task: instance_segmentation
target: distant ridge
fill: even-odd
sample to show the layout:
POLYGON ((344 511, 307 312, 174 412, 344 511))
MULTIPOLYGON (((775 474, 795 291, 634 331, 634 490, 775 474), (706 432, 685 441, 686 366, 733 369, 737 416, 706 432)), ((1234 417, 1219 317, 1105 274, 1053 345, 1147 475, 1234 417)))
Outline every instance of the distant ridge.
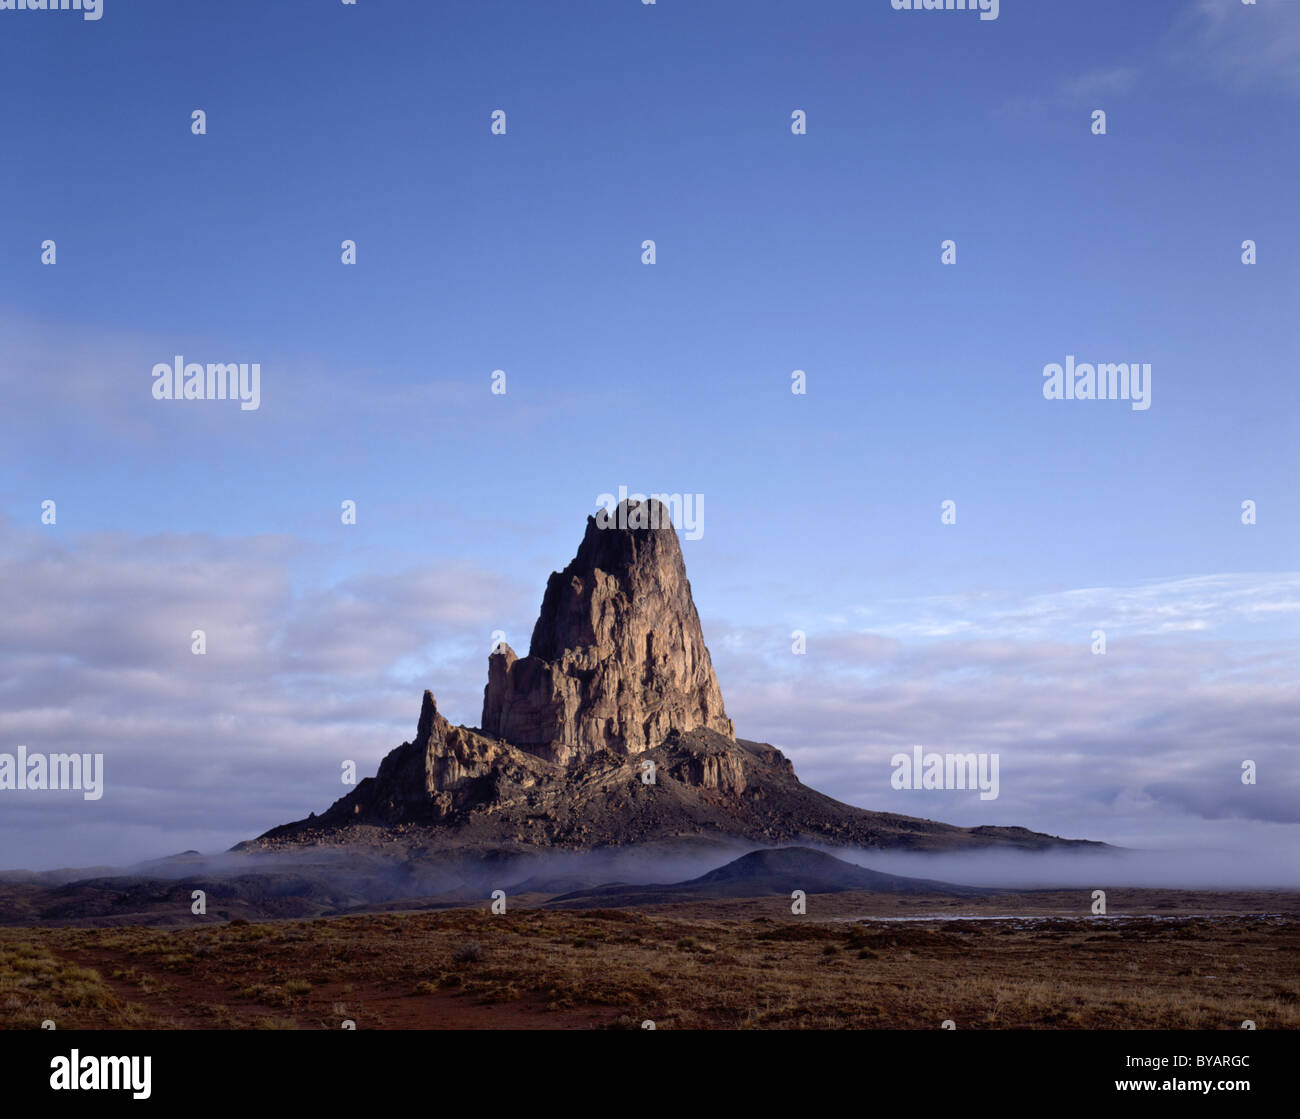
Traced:
POLYGON ((897 894, 926 894, 962 897, 980 897, 1009 891, 985 889, 880 873, 804 846, 753 851, 699 877, 678 883, 662 885, 611 885, 573 892, 550 899, 547 907, 570 908, 628 907, 696 900, 714 900, 775 895, 790 896, 796 889, 808 894, 825 894, 858 891, 897 894))

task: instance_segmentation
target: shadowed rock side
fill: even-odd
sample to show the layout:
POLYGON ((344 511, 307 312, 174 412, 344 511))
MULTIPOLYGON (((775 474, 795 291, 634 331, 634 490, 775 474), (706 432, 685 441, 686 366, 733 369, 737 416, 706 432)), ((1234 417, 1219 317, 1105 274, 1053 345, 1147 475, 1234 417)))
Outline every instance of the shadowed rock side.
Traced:
POLYGON ((527 658, 500 646, 490 658, 481 729, 452 725, 438 712, 432 692, 425 691, 416 737, 389 753, 377 771, 322 814, 273 829, 244 847, 276 847, 309 843, 400 843, 427 850, 507 854, 549 848, 585 849, 642 844, 737 846, 802 841, 838 846, 915 848, 1102 846, 1008 827, 959 828, 923 819, 852 808, 802 785, 785 755, 772 746, 735 738, 703 638, 676 535, 662 505, 630 502, 603 526, 592 516, 575 560, 549 580, 527 658))

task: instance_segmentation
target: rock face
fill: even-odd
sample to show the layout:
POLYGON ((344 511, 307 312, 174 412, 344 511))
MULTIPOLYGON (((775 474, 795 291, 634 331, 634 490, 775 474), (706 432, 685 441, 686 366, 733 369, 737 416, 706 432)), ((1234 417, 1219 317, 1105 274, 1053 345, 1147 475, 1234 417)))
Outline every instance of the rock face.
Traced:
POLYGON ((576 557, 563 571, 550 575, 527 657, 520 658, 504 643, 491 655, 481 723, 483 732, 563 765, 605 750, 617 755, 636 754, 661 743, 670 732, 705 728, 732 738, 734 734, 704 640, 675 530, 662 504, 627 502, 621 517, 590 517, 576 557), (619 523, 656 525, 660 527, 618 528, 619 523))
POLYGON ((836 846, 944 849, 979 846, 1040 847, 1085 844, 1013 828, 965 828, 844 805, 799 783, 789 760, 773 746, 735 738, 704 641, 675 531, 665 511, 627 503, 620 519, 590 518, 578 554, 564 570, 550 575, 527 658, 502 645, 491 655, 480 729, 452 725, 439 713, 432 692, 425 691, 416 736, 386 755, 377 771, 322 814, 273 829, 244 847, 272 848, 308 844, 408 844, 421 851, 492 854, 650 844, 679 846, 810 841, 836 846))
POLYGON ((551 770, 530 756, 467 728, 451 725, 437 710, 432 692, 425 691, 415 740, 396 748, 381 763, 376 777, 364 779, 353 793, 336 804, 330 813, 345 805, 341 815, 393 823, 407 822, 438 823, 454 818, 458 813, 524 790, 554 775, 551 770))

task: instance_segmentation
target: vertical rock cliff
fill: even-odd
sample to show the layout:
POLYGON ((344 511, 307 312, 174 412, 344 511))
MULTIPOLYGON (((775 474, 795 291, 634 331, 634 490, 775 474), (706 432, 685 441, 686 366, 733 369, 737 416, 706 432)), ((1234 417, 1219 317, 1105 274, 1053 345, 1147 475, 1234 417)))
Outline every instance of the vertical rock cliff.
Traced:
POLYGON ((490 658, 481 729, 485 735, 502 738, 525 750, 561 764, 604 750, 620 755, 635 754, 659 745, 671 731, 712 730, 729 738, 734 737, 695 608, 678 538, 663 504, 627 502, 617 516, 590 517, 575 559, 562 571, 550 575, 527 657, 520 658, 504 643, 490 658))

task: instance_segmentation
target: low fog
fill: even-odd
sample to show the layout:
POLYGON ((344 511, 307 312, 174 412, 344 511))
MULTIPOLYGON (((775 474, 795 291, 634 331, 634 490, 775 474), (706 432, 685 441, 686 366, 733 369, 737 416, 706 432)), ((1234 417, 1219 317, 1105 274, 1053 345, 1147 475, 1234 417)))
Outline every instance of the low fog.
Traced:
POLYGON ((1228 889, 1263 888, 1300 889, 1300 851, 1280 846, 1269 850, 1245 852, 1222 849, 1148 850, 1119 849, 1103 852, 1014 852, 993 850, 968 853, 921 854, 896 851, 831 852, 850 861, 892 874, 937 879, 963 885, 1038 888, 1067 887, 1095 888, 1120 887, 1228 889))
MULTIPOLYGON (((368 850, 310 849, 284 853, 232 852, 205 854, 193 852, 119 868, 97 867, 38 872, 8 872, 0 878, 50 885, 112 877, 171 879, 197 885, 207 882, 260 882, 254 892, 330 894, 343 906, 373 904, 388 900, 427 898, 437 904, 471 904, 499 889, 510 895, 525 893, 559 894, 604 884, 671 884, 695 878, 756 849, 759 845, 720 844, 686 850, 653 848, 541 853, 525 856, 482 858, 446 854, 394 855, 368 850)), ((1083 888, 1300 889, 1300 852, 1279 845, 1267 851, 1239 852, 1224 849, 1067 851, 1033 852, 998 850, 938 854, 818 847, 834 857, 881 872, 962 885, 1014 889, 1083 888)))

